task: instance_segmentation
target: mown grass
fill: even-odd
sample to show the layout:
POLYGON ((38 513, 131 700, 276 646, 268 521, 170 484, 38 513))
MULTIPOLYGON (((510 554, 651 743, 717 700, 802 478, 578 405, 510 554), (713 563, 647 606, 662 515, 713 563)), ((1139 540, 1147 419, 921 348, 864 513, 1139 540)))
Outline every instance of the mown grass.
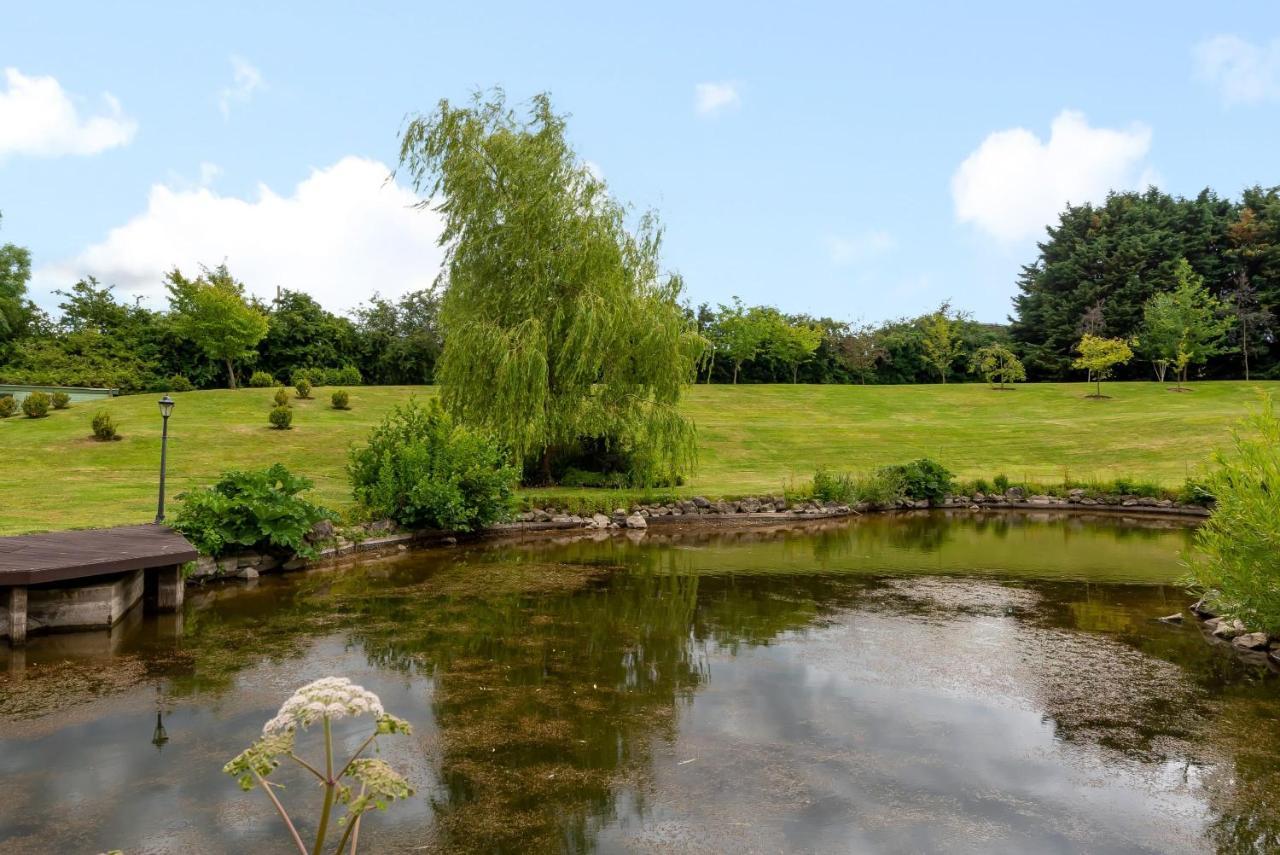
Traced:
MULTIPOLYGON (((1088 400, 1086 384, 1028 384, 1003 393, 978 384, 902 386, 698 386, 690 391, 685 408, 699 427, 699 467, 685 486, 668 492, 732 497, 756 493, 777 493, 808 480, 818 465, 837 471, 865 472, 886 464, 927 456, 937 459, 963 479, 990 478, 1001 472, 1017 483, 1102 482, 1124 477, 1174 488, 1200 469, 1212 449, 1227 442, 1230 428, 1257 403, 1259 389, 1278 389, 1280 382, 1202 382, 1183 395, 1153 383, 1110 383, 1103 386, 1110 399, 1088 400)), ((78 404, 35 421, 17 416, 0 422, 0 534, 148 521, 154 514, 161 423, 153 394, 114 399, 104 406, 116 418, 123 440, 102 444, 91 439, 90 421, 98 406, 78 404)), ((264 466, 277 461, 314 480, 318 499, 340 510, 350 505, 345 469, 347 446, 361 440, 391 406, 412 396, 432 396, 431 387, 363 387, 351 389, 351 410, 331 410, 328 389, 315 389, 313 400, 295 402, 293 430, 275 432, 266 423, 273 390, 208 391, 174 394, 177 406, 170 422, 169 496, 208 482, 223 468, 264 466)), ((580 489, 553 489, 524 494, 529 501, 558 500, 586 508, 619 505, 639 494, 580 489)))

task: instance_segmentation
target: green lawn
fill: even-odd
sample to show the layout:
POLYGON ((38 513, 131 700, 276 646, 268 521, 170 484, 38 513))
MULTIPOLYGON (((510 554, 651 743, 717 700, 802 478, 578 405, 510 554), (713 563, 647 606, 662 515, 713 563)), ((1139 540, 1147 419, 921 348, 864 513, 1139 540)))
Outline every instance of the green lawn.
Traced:
MULTIPOLYGON (((1277 389, 1278 383, 1202 382, 1180 395, 1154 383, 1104 383, 1109 400, 1087 400, 1085 384, 1030 384, 1002 393, 977 384, 900 386, 698 386, 689 393, 687 409, 700 429, 700 467, 681 492, 714 496, 779 491, 789 479, 805 480, 817 465, 860 471, 925 455, 938 459, 962 477, 988 477, 1003 471, 1012 479, 1045 482, 1131 477, 1175 487, 1201 466, 1212 449, 1226 442, 1230 425, 1248 412, 1261 388, 1277 389)), ((153 516, 161 423, 153 394, 114 399, 105 405, 116 419, 124 440, 103 444, 89 439, 93 405, 75 405, 39 421, 16 417, 0 421, 0 534, 145 521, 153 516)), ((426 387, 369 387, 352 389, 352 411, 330 410, 327 389, 318 389, 316 400, 295 402, 294 430, 279 433, 266 427, 272 390, 207 391, 173 395, 178 404, 170 423, 169 496, 209 481, 223 468, 260 466, 279 461, 314 480, 319 498, 339 509, 350 501, 343 468, 348 444, 359 440, 394 402, 434 392, 426 387)), ((548 492, 581 496, 582 490, 548 492)))

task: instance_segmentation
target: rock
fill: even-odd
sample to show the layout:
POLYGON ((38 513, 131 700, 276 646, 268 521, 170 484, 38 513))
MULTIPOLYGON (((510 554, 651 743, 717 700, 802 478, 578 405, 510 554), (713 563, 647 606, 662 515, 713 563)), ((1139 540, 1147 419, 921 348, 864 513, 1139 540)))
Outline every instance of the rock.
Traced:
POLYGON ((967 509, 971 511, 980 511, 981 509, 980 505, 974 503, 968 505, 967 509))
POLYGON ((1068 501, 1072 503, 1078 503, 1085 498, 1085 490, 1077 488, 1069 491, 1067 497, 1068 501))
POLYGON ((319 521, 313 525, 311 529, 305 536, 305 540, 310 543, 315 543, 332 540, 335 536, 335 530, 333 524, 330 520, 325 519, 319 521))
POLYGON ((1258 632, 1240 634, 1232 640, 1232 645, 1240 649, 1255 650, 1264 650, 1268 646, 1269 638, 1266 633, 1258 632))
POLYGON ((648 525, 646 518, 637 513, 626 517, 625 524, 626 528, 633 529, 645 529, 648 525))
POLYGON ((255 567, 260 563, 262 557, 259 553, 251 551, 247 551, 238 554, 236 557, 236 564, 237 568, 255 567))
POLYGON ((453 546, 457 545, 458 541, 456 537, 452 536, 447 536, 441 539, 440 543, 445 546, 453 546))
POLYGON ((217 560, 217 571, 219 575, 227 576, 234 575, 238 568, 237 559, 233 556, 227 556, 217 560))
POLYGON ((280 563, 279 559, 271 555, 263 555, 255 568, 260 572, 266 572, 278 567, 280 563))
POLYGON ((738 511, 745 513, 755 513, 759 512, 761 508, 761 504, 759 500, 752 498, 748 498, 738 502, 738 511))
POLYGON ((1053 504, 1051 497, 1044 495, 1033 495, 1027 500, 1029 504, 1040 505, 1048 505, 1053 504))
POLYGON ((1079 504, 1088 506, 1097 505, 1098 503, 1096 499, 1086 497, 1079 500, 1079 504))
POLYGON ((695 496, 692 500, 693 505, 697 508, 704 509, 711 507, 711 502, 707 498, 700 496, 695 496))
POLYGON ((597 529, 602 529, 607 528, 610 522, 609 518, 603 514, 597 512, 591 516, 592 525, 597 529))
POLYGON ((1172 500, 1168 499, 1162 499, 1157 502, 1157 507, 1164 508, 1168 508, 1173 507, 1174 504, 1172 500))
POLYGON ((625 518, 628 515, 626 509, 622 508, 615 508, 612 515, 616 518, 619 517, 625 518))
POLYGON ((1136 500, 1138 505, 1138 506, 1147 507, 1158 507, 1158 502, 1155 498, 1147 497, 1140 497, 1136 500))
POLYGON ((236 576, 241 579, 248 580, 257 579, 260 575, 258 570, 253 567, 245 567, 237 572, 236 576))
POLYGON ((1202 598, 1188 608, 1190 611, 1203 619, 1209 619, 1217 617, 1217 613, 1208 605, 1210 594, 1206 593, 1202 598))
POLYGON ((1246 634, 1246 628, 1242 622, 1238 619, 1219 619, 1217 623, 1212 630, 1212 634, 1216 637, 1224 639, 1233 639, 1246 634))
POLYGON ((1159 621, 1171 624, 1181 624, 1184 618, 1181 612, 1158 618, 1159 621))
POLYGON ((195 562, 195 568, 190 578, 207 578, 217 575, 218 571, 218 564, 216 560, 210 556, 201 555, 195 562))
POLYGON ((538 508, 532 509, 533 519, 534 522, 544 523, 552 521, 553 515, 546 510, 538 508))
POLYGON ((307 563, 306 559, 298 556, 294 556, 281 565, 281 569, 287 572, 303 569, 307 563))
POLYGON ((1015 487, 1009 487, 1005 492, 1005 500, 1012 502, 1018 502, 1023 500, 1025 496, 1025 492, 1023 488, 1014 486, 1015 487))
POLYGON ((1134 498, 1126 498, 1120 503, 1124 507, 1134 507, 1138 505, 1138 500, 1134 498))
POLYGON ((389 532, 395 529, 396 525, 391 519, 382 519, 368 524, 365 529, 371 533, 378 533, 389 532))

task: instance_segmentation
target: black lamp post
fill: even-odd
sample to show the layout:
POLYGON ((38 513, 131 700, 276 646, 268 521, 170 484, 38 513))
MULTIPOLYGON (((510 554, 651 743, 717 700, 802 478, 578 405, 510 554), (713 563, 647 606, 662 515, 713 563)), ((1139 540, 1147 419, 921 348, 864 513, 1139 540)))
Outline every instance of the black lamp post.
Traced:
POLYGON ((162 439, 160 469, 158 505, 155 522, 160 525, 164 520, 165 486, 165 478, 167 447, 167 424, 175 403, 167 394, 158 402, 162 417, 162 439))

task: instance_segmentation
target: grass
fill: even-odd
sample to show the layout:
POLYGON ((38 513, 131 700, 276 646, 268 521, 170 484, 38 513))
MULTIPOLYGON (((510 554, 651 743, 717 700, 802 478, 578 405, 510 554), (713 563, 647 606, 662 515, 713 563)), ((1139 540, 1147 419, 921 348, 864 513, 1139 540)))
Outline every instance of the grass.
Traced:
MULTIPOLYGON (((1087 384, 1027 384, 1005 393, 977 384, 898 386, 698 386, 691 390, 685 407, 700 429, 699 469, 677 493, 728 497, 782 491, 787 485, 808 481, 817 466, 854 473, 923 456, 936 458, 962 479, 988 478, 1002 472, 1015 482, 1060 483, 1132 479, 1175 488, 1201 468, 1211 450, 1227 442, 1230 427, 1256 404, 1259 389, 1280 389, 1277 382, 1200 382, 1178 396, 1156 383, 1106 383, 1107 400, 1086 400, 1087 384)), ((99 407, 81 403, 37 421, 17 416, 0 422, 0 534, 147 521, 153 517, 161 424, 154 394, 117 398, 104 405, 119 425, 122 441, 101 443, 91 440, 90 420, 99 407)), ((431 396, 430 387, 363 387, 351 389, 351 410, 331 410, 328 388, 316 389, 312 400, 296 401, 293 430, 273 431, 266 423, 273 389, 220 390, 174 394, 177 405, 170 423, 169 496, 211 481, 221 469, 264 466, 278 461, 315 481, 318 499, 340 510, 351 502, 344 469, 348 445, 360 441, 392 405, 413 395, 431 396)), ((636 495, 584 489, 552 489, 526 495, 533 502, 552 498, 584 507, 609 507, 636 495)))

